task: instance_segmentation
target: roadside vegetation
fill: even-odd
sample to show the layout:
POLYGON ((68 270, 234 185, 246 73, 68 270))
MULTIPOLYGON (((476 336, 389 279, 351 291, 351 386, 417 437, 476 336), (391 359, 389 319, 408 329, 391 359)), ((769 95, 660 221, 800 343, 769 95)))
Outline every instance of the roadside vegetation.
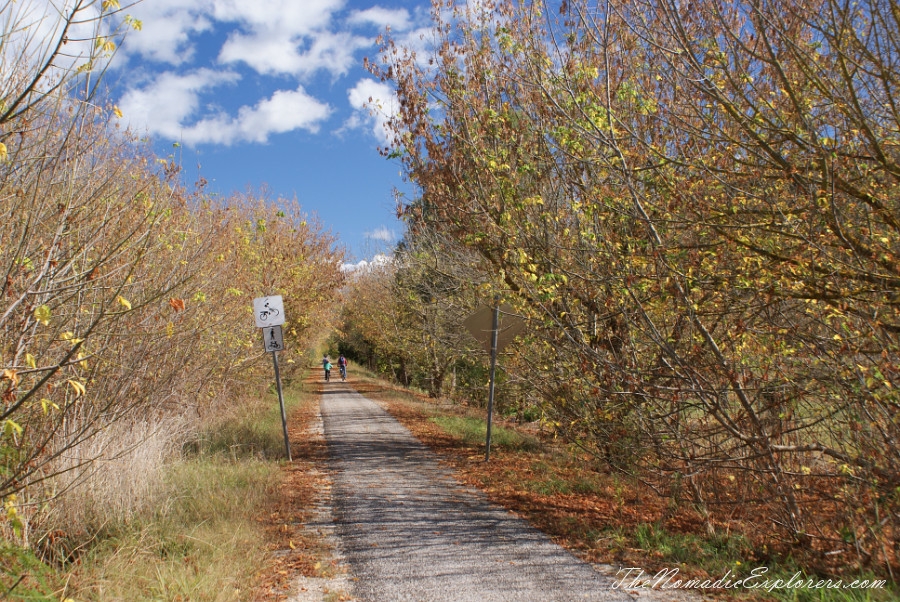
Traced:
POLYGON ((305 214, 295 200, 248 193, 225 198, 207 194, 202 179, 192 189, 183 185, 176 156, 155 157, 147 142, 120 128, 121 111, 102 95, 102 74, 126 31, 141 27, 116 0, 77 0, 46 16, 28 3, 0 2, 0 365, 0 546, 0 598, 53 599, 74 590, 99 600, 165 597, 189 599, 237 599, 246 593, 248 572, 260 559, 252 511, 265 503, 284 447, 271 416, 261 421, 257 403, 272 381, 270 357, 263 352, 250 310, 253 297, 278 293, 286 299, 288 352, 281 355, 285 371, 307 364, 306 353, 328 329, 328 317, 318 315, 318 308, 327 307, 341 284, 341 253, 334 238, 305 214))
MULTIPOLYGON (((735 524, 733 531, 707 535, 702 528, 703 517, 688 503, 671 504, 640 480, 608 471, 593 458, 534 423, 521 423, 513 416, 499 417, 493 431, 491 461, 484 462, 485 421, 483 408, 461 406, 448 399, 432 400, 425 394, 394 385, 368 372, 353 371, 352 387, 369 397, 384 402, 391 413, 422 441, 449 463, 462 481, 484 491, 491 500, 518 514, 585 560, 615 567, 641 567, 647 580, 663 571, 676 571, 675 579, 714 580, 728 575, 733 581, 749 575, 756 567, 767 567, 767 578, 787 581, 798 572, 805 578, 824 579, 828 576, 809 569, 805 559, 766 550, 766 539, 754 541, 742 534, 743 525, 735 524)), ((883 587, 855 590, 832 590, 809 588, 783 588, 770 591, 748 589, 706 591, 713 599, 846 602, 859 601, 884 602, 898 598, 896 586, 886 582, 883 587)), ((872 572, 864 571, 844 576, 848 583, 854 579, 879 580, 872 572)))
POLYGON ((370 61, 371 71, 396 87, 399 99, 384 154, 401 162, 416 192, 397 201, 407 231, 390 260, 353 276, 338 343, 352 358, 405 385, 463 404, 485 404, 486 354, 461 325, 467 316, 498 301, 526 320, 526 328, 500 359, 497 403, 500 413, 534 421, 578 451, 581 466, 646 486, 647 495, 625 499, 625 508, 641 503, 696 512, 691 534, 710 540, 740 534, 758 557, 794 558, 806 570, 826 575, 874 574, 894 582, 900 569, 900 301, 900 148, 896 65, 900 34, 896 5, 875 1, 794 0, 789 2, 637 0, 609 3, 580 0, 552 3, 497 1, 456 6, 434 2, 434 44, 431 57, 386 36, 381 56, 370 61))
MULTIPOLYGON (((254 599, 262 585, 272 585, 279 561, 273 557, 273 541, 291 549, 276 532, 284 530, 281 522, 268 520, 284 509, 284 446, 277 396, 271 391, 244 398, 208 428, 198 432, 177 456, 169 458, 153 492, 144 500, 144 508, 123 520, 110 517, 95 531, 91 541, 62 561, 62 549, 40 561, 33 551, 5 543, 1 558, 5 600, 147 600, 151 599, 213 601, 254 599)), ((286 409, 303 424, 318 398, 299 381, 288 384, 285 394, 286 409)), ((304 542, 316 556, 315 541, 304 542)))

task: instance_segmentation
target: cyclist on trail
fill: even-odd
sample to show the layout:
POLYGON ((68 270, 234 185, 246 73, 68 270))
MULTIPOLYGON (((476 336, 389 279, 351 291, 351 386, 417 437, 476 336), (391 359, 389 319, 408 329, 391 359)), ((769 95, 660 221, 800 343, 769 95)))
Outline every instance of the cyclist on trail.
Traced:
POLYGON ((330 372, 332 368, 332 364, 331 364, 328 356, 324 354, 322 361, 324 372, 325 380, 326 382, 330 380, 330 372))
POLYGON ((345 381, 347 374, 346 369, 348 362, 346 358, 341 354, 338 360, 338 364, 341 376, 342 381, 345 381))

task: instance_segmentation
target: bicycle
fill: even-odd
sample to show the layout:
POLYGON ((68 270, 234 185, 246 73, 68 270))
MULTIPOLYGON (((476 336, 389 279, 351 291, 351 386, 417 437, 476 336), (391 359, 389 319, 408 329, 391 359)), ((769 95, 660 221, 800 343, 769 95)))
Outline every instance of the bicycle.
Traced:
POLYGON ((267 308, 259 313, 259 319, 262 321, 268 321, 270 316, 275 317, 280 316, 280 311, 276 308, 270 307, 268 302, 266 302, 264 307, 267 308))

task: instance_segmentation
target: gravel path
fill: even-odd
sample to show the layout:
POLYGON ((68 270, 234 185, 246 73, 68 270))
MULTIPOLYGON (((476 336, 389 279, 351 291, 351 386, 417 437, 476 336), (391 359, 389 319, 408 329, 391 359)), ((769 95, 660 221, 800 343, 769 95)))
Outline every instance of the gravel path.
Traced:
POLYGON ((339 382, 328 385, 322 399, 322 413, 334 482, 333 501, 337 532, 354 580, 353 595, 362 601, 563 601, 586 600, 596 601, 633 600, 626 592, 611 588, 613 582, 551 541, 546 536, 503 509, 489 503, 481 493, 459 484, 428 450, 382 408, 339 382))

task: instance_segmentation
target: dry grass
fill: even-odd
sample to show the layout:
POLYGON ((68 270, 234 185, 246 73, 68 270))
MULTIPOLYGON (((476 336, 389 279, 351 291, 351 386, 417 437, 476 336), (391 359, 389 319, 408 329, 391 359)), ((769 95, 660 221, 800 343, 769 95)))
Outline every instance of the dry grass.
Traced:
MULTIPOLYGON (((269 518, 284 493, 283 444, 277 398, 272 394, 240 400, 241 409, 207 429, 203 436, 189 438, 178 460, 166 463, 158 478, 152 506, 132 514, 127 520, 110 522, 78 559, 68 595, 78 600, 116 601, 121 600, 170 600, 222 602, 254 599, 260 579, 277 569, 270 544, 269 518)), ((286 391, 286 403, 291 411, 312 398, 295 387, 286 391)))
MULTIPOLYGON (((55 503, 47 506, 47 514, 38 516, 44 533, 35 539, 46 552, 51 552, 56 542, 78 547, 106 526, 127 523, 135 516, 158 505, 165 492, 164 472, 192 427, 191 420, 176 416, 166 416, 155 422, 144 421, 133 423, 115 422, 84 443, 66 450, 51 467, 60 473, 47 482, 47 497, 56 499, 55 503)), ((68 557, 71 550, 60 556, 68 557)))
POLYGON ((165 482, 167 489, 166 502, 152 514, 123 526, 92 548, 77 572, 77 598, 102 601, 135 600, 181 600, 219 602, 246 599, 255 573, 266 562, 265 537, 257 521, 259 511, 268 503, 277 482, 277 469, 257 459, 235 462, 228 458, 211 456, 173 465, 167 472, 165 482))

